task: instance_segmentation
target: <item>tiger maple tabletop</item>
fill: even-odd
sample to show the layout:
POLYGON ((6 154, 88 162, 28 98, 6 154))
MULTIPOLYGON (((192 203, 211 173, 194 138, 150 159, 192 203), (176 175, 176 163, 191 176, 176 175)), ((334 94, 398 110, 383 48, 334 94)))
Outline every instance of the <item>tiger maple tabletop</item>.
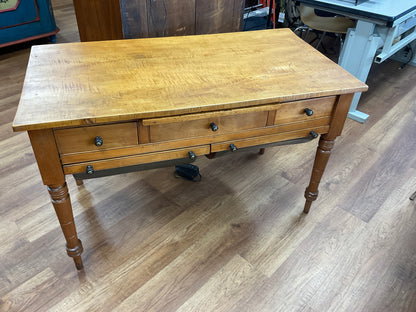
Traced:
POLYGON ((67 254, 73 258, 78 269, 82 268, 82 245, 76 233, 70 200, 64 176, 72 173, 80 185, 83 179, 192 161, 202 154, 212 159, 215 155, 255 146, 290 144, 308 141, 321 135, 310 182, 305 192, 306 202, 304 211, 308 212, 312 201, 317 198, 319 183, 336 137, 341 134, 353 93, 367 91, 367 86, 304 42, 288 29, 195 36, 78 43, 36 46, 32 48, 20 102, 13 125, 14 131, 28 131, 43 182, 47 186, 67 243, 67 254))

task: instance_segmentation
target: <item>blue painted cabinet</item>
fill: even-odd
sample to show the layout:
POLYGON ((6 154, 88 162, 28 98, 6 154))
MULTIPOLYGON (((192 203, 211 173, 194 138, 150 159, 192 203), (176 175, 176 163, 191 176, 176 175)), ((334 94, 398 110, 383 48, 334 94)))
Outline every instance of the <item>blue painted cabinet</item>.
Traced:
POLYGON ((0 47, 6 46, 43 37, 51 36, 53 40, 56 34, 59 30, 56 25, 50 0, 0 0, 0 47))

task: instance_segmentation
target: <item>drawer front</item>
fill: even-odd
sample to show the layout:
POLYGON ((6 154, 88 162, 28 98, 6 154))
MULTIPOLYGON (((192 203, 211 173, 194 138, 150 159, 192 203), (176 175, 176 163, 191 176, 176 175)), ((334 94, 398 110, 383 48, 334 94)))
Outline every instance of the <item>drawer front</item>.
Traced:
POLYGON ((225 142, 216 143, 211 145, 211 152, 230 151, 233 147, 237 149, 249 147, 254 146, 258 146, 273 143, 281 141, 290 140, 300 138, 304 138, 310 136, 310 132, 313 130, 318 134, 323 134, 328 132, 329 126, 320 127, 311 129, 305 129, 287 132, 255 137, 244 139, 236 140, 232 140, 225 142))
POLYGON ((235 132, 265 127, 266 125, 268 115, 268 111, 257 111, 259 112, 254 112, 224 116, 215 116, 207 118, 203 118, 194 120, 185 120, 171 119, 176 122, 151 125, 149 130, 150 136, 150 143, 184 139, 200 137, 204 137, 218 135, 235 132))
POLYGON ((189 146, 212 144, 226 141, 237 140, 253 137, 258 137, 273 134, 280 134, 286 132, 291 132, 296 130, 311 129, 319 128, 324 126, 328 126, 330 122, 330 117, 313 119, 297 123, 290 123, 273 126, 269 126, 261 128, 224 134, 209 137, 193 138, 174 141, 159 142, 153 143, 141 144, 134 146, 123 148, 98 151, 61 155, 61 160, 63 165, 91 161, 102 159, 107 159, 117 157, 121 157, 138 154, 151 153, 165 150, 169 150, 188 147, 189 146))
POLYGON ((304 100, 294 102, 284 103, 276 107, 274 123, 275 125, 293 122, 296 122, 331 116, 336 99, 335 95, 330 97, 327 97, 314 99, 304 100), (310 116, 304 110, 311 110, 307 112, 309 112, 310 116))
POLYGON ((64 174, 85 173, 87 169, 87 166, 91 166, 94 171, 110 169, 143 164, 159 162, 168 160, 190 158, 190 153, 196 156, 206 155, 210 153, 210 145, 204 145, 187 148, 171 150, 167 151, 150 153, 114 158, 110 159, 87 162, 63 166, 64 174))
POLYGON ((79 127, 75 128, 59 129, 54 130, 55 137, 60 154, 64 154, 105 150, 109 149, 133 146, 138 144, 137 126, 137 122, 128 122, 128 123, 94 126, 79 127))

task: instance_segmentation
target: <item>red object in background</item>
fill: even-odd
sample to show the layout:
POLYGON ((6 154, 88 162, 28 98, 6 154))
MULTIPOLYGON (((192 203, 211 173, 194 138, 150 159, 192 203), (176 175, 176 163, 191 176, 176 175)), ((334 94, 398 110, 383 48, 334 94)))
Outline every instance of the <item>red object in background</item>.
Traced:
MULTIPOLYGON (((273 28, 277 28, 275 26, 276 22, 275 15, 276 1, 273 1, 272 7, 272 11, 271 20, 273 24, 273 28)), ((273 0, 259 0, 259 3, 263 5, 264 7, 269 6, 266 4, 271 4, 269 3, 273 0)))

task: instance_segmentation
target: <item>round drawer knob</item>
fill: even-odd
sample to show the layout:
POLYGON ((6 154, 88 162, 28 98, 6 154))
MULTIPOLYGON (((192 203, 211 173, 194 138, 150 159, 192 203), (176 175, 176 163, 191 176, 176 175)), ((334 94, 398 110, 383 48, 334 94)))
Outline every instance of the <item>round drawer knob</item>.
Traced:
POLYGON ((238 148, 234 145, 234 144, 230 144, 230 147, 229 145, 231 152, 233 152, 237 151, 238 148))
POLYGON ((99 147, 103 145, 103 140, 100 136, 96 136, 98 137, 95 137, 95 141, 94 141, 96 146, 99 147))
POLYGON ((88 165, 86 169, 86 173, 90 175, 94 173, 94 171, 93 166, 89 165, 88 165))
POLYGON ((194 160, 196 159, 196 156, 194 152, 193 151, 189 151, 188 154, 189 159, 194 160))
POLYGON ((215 132, 216 131, 218 130, 218 127, 213 121, 210 125, 211 130, 215 132))
POLYGON ((308 108, 306 108, 305 107, 304 112, 307 116, 312 116, 313 114, 313 110, 308 108))
POLYGON ((312 131, 311 130, 310 135, 312 138, 317 138, 318 137, 318 133, 314 131, 312 131))

